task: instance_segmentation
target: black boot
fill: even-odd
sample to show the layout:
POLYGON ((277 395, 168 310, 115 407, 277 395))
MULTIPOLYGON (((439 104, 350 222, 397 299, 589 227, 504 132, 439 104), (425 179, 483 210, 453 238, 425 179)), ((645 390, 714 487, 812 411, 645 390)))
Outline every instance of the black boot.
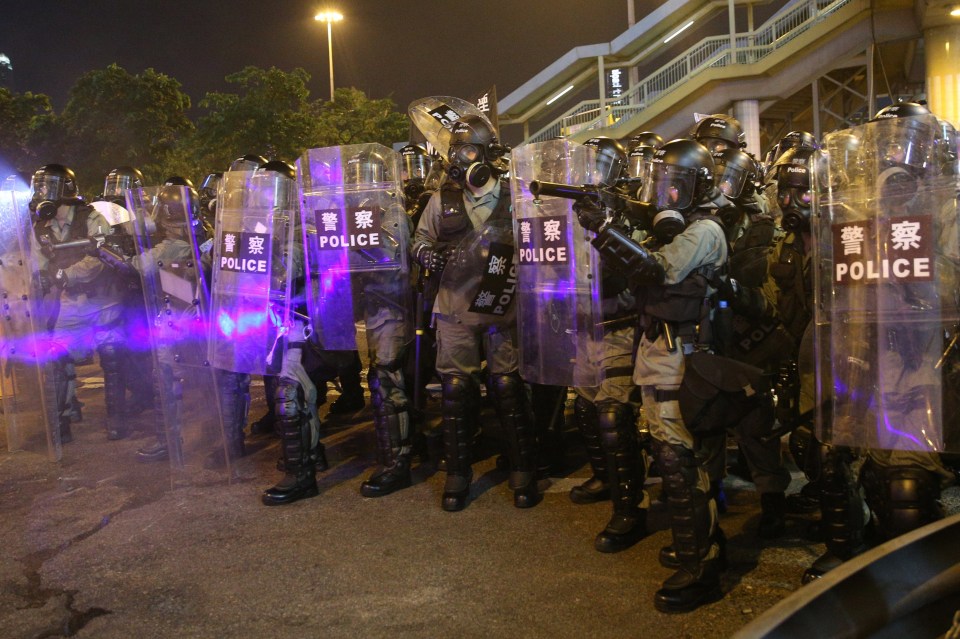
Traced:
POLYGON ((786 530, 786 497, 784 492, 772 492, 770 493, 761 493, 760 499, 761 505, 761 515, 758 527, 758 536, 762 539, 774 539, 780 537, 786 530))
POLYGON ((594 546, 599 552, 610 553, 620 552, 634 545, 648 534, 646 526, 646 512, 639 508, 643 492, 644 467, 640 456, 634 410, 629 405, 613 401, 604 401, 597 407, 599 435, 606 460, 607 480, 613 506, 613 515, 603 531, 596 536, 594 546))
POLYGON ((469 487, 472 480, 471 459, 471 440, 469 422, 470 418, 467 413, 471 394, 472 379, 459 375, 444 375, 442 395, 442 431, 447 474, 442 497, 442 509, 450 512, 462 510, 466 505, 469 494, 469 487))
POLYGON ((492 375, 489 386, 493 391, 493 399, 499 416, 507 446, 507 453, 510 464, 510 487, 514 493, 514 505, 518 508, 530 508, 537 505, 543 499, 537 487, 536 472, 536 437, 531 423, 526 411, 523 383, 517 373, 492 375))
POLYGON ((807 583, 818 578, 841 563, 864 551, 864 531, 863 504, 855 478, 850 467, 851 457, 849 449, 821 444, 819 452, 821 463, 820 496, 821 530, 825 537, 827 552, 815 561, 813 565, 805 571, 802 581, 807 583))
POLYGON ((658 441, 654 450, 668 497, 668 509, 673 535, 673 544, 680 567, 675 574, 666 580, 661 589, 655 593, 654 604, 657 610, 668 613, 689 611, 723 596, 720 586, 721 560, 721 533, 712 520, 709 494, 698 488, 699 466, 692 450, 658 441))
POLYGON ((222 468, 226 466, 228 456, 230 462, 235 462, 246 455, 244 440, 244 430, 249 409, 250 397, 249 393, 250 375, 218 370, 217 375, 220 397, 220 411, 223 436, 223 446, 219 446, 205 459, 205 466, 209 468, 222 468))
POLYGON ((354 351, 352 360, 349 365, 339 370, 338 374, 341 390, 341 396, 330 405, 329 415, 341 415, 354 413, 364 408, 365 404, 363 388, 361 382, 362 363, 358 352, 354 351))
POLYGON ((410 446, 408 440, 410 428, 409 412, 405 409, 398 409, 383 395, 389 395, 388 389, 382 388, 383 384, 373 368, 367 380, 371 390, 371 399, 374 409, 374 423, 378 447, 379 467, 370 478, 362 483, 360 491, 364 497, 381 497, 410 486, 412 482, 410 467, 410 446))
POLYGON ((267 412, 262 416, 250 425, 250 435, 268 434, 272 434, 276 433, 275 424, 276 415, 275 408, 275 395, 277 384, 277 376, 265 375, 263 377, 265 398, 266 398, 267 412))
POLYGON ((282 377, 277 384, 277 421, 281 437, 283 457, 282 459, 284 476, 277 485, 264 491, 261 501, 268 506, 289 504, 302 499, 317 496, 319 491, 315 475, 318 466, 324 469, 328 466, 323 445, 315 442, 317 435, 313 430, 306 412, 301 409, 302 403, 299 384, 282 377))
POLYGON ((581 484, 572 488, 569 494, 572 502, 579 504, 590 504, 610 499, 610 491, 607 481, 606 457, 603 452, 597 420, 597 409, 593 403, 578 395, 574 403, 574 413, 578 429, 583 439, 591 468, 592 476, 581 484))
POLYGON ((567 392, 566 387, 537 384, 531 384, 531 405, 537 445, 537 472, 539 477, 544 478, 563 475, 565 468, 565 449, 563 441, 564 419, 564 409, 567 392))
POLYGON ((108 440, 119 440, 126 436, 126 428, 124 422, 126 411, 125 393, 126 393, 123 377, 121 355, 119 347, 114 344, 101 344, 97 349, 104 376, 104 390, 106 414, 106 428, 108 440))

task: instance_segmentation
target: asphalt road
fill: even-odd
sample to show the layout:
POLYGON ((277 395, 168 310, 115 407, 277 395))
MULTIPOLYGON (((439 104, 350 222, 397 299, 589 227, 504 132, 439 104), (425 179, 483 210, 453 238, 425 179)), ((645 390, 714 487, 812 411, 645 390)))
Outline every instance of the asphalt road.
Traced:
MULTIPOLYGON (((368 407, 348 420, 327 423, 323 434, 331 469, 319 476, 321 495, 285 507, 261 506, 259 494, 278 479, 279 440, 269 435, 251 438, 234 482, 209 481, 173 489, 165 465, 135 463, 134 450, 149 441, 150 411, 130 422, 136 430, 126 439, 108 443, 102 428, 103 409, 96 368, 83 371, 84 422, 74 427, 75 442, 65 445, 63 462, 55 465, 32 453, 0 453, 0 638, 61 637, 437 637, 726 637, 799 587, 802 571, 824 548, 808 540, 808 519, 791 519, 785 538, 762 544, 755 534, 760 502, 752 484, 730 476, 727 481, 728 511, 720 520, 729 540, 730 569, 724 579, 724 599, 684 615, 664 615, 653 610, 652 595, 669 572, 656 562, 657 550, 670 541, 664 511, 654 499, 649 537, 625 552, 608 556, 593 550, 593 538, 610 516, 610 504, 574 505, 566 493, 589 473, 576 430, 566 431, 569 473, 551 479, 543 502, 533 510, 515 510, 504 472, 495 469, 496 446, 490 438, 476 465, 470 505, 460 513, 444 513, 439 506, 444 475, 429 461, 414 467, 414 486, 380 500, 360 497, 359 486, 375 465, 373 431, 368 407)), ((263 388, 255 385, 252 417, 263 413, 263 388)), ((492 431, 496 420, 488 410, 483 417, 492 431)), ((660 491, 655 479, 648 486, 654 498, 660 491)), ((792 491, 802 483, 797 472, 792 491)))

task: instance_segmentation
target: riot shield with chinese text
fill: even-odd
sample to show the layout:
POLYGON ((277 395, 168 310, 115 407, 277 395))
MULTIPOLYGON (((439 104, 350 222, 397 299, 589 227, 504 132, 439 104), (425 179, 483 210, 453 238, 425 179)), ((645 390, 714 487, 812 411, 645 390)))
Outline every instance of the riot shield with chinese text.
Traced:
POLYGON ((940 171, 933 151, 937 120, 931 115, 875 121, 850 130, 860 140, 858 154, 831 154, 832 138, 828 135, 816 166, 817 190, 814 219, 815 341, 819 366, 816 383, 817 425, 820 436, 828 443, 873 448, 924 451, 958 450, 956 418, 943 408, 958 391, 954 384, 960 364, 955 338, 960 314, 958 299, 960 258, 954 178, 940 171))
POLYGON ((293 180, 274 172, 259 169, 252 171, 232 171, 224 174, 219 189, 215 239, 213 246, 211 289, 211 321, 209 325, 209 360, 215 368, 240 373, 271 375, 279 372, 281 357, 275 357, 282 328, 288 320, 291 279, 295 270, 294 235, 297 210, 295 184, 293 180))
POLYGON ((209 251, 212 243, 204 238, 191 189, 179 185, 128 190, 127 202, 137 221, 135 227, 138 252, 133 264, 141 276, 154 355, 155 387, 161 399, 161 415, 174 483, 203 483, 222 480, 230 476, 229 459, 226 450, 219 412, 218 390, 213 367, 209 364, 207 336, 210 306, 209 277, 209 251))
POLYGON ((32 254, 32 218, 27 205, 30 199, 30 188, 15 175, 0 183, 0 308, 0 389, 8 450, 24 450, 39 453, 54 461, 61 459, 61 444, 52 366, 47 357, 44 298, 36 260, 32 254))
POLYGON ((537 199, 530 193, 529 184, 538 181, 578 185, 595 183, 595 148, 564 140, 523 145, 512 152, 511 190, 515 215, 514 227, 518 258, 518 282, 517 318, 521 375, 527 381, 550 385, 584 387, 598 385, 600 381, 597 358, 603 333, 601 325, 599 259, 572 208, 573 200, 547 196, 537 199))
POLYGON ((357 348, 356 323, 379 313, 394 314, 405 322, 409 316, 409 287, 407 281, 407 255, 410 234, 409 221, 404 210, 398 158, 395 152, 376 143, 308 150, 298 161, 301 201, 301 223, 305 260, 305 288, 308 311, 317 340, 326 350, 353 350, 357 348))

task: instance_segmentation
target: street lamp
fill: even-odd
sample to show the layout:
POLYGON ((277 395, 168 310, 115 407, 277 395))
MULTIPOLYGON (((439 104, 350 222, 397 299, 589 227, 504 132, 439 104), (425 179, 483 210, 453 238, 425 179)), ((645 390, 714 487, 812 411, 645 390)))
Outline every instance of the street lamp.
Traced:
POLYGON ((343 15, 335 11, 325 11, 315 15, 315 20, 327 23, 328 56, 329 58, 329 67, 330 87, 331 101, 334 101, 334 75, 332 45, 332 23, 343 19, 343 15))

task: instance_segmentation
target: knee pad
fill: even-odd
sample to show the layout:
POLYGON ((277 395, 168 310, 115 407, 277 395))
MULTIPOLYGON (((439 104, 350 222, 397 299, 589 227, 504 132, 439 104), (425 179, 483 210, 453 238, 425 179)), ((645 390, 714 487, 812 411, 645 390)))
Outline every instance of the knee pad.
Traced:
POLYGON ((489 380, 489 387, 492 391, 499 407, 516 407, 520 406, 524 403, 525 393, 522 381, 518 373, 513 373, 492 375, 489 380))
POLYGON ((276 386, 275 395, 275 405, 276 413, 280 418, 293 419, 298 418, 301 412, 303 401, 302 392, 300 386, 297 382, 284 378, 280 378, 276 386))
POLYGON ((939 499, 941 494, 939 480, 935 474, 923 468, 908 466, 883 467, 869 459, 864 465, 862 477, 867 502, 877 518, 881 534, 888 539, 893 538, 932 522, 941 519, 944 515, 939 499))
POLYGON ((397 390, 401 390, 394 382, 389 370, 378 366, 369 368, 368 375, 368 386, 370 390, 372 404, 376 413, 383 415, 391 415, 406 409, 406 406, 398 406, 392 397, 397 390))
POLYGON ((442 400, 445 410, 447 407, 460 406, 465 407, 472 402, 474 394, 474 384, 471 378, 465 375, 451 374, 442 375, 442 400))
POLYGON ((111 343, 98 345, 97 350, 101 367, 105 374, 119 374, 122 366, 123 353, 119 345, 111 343))

